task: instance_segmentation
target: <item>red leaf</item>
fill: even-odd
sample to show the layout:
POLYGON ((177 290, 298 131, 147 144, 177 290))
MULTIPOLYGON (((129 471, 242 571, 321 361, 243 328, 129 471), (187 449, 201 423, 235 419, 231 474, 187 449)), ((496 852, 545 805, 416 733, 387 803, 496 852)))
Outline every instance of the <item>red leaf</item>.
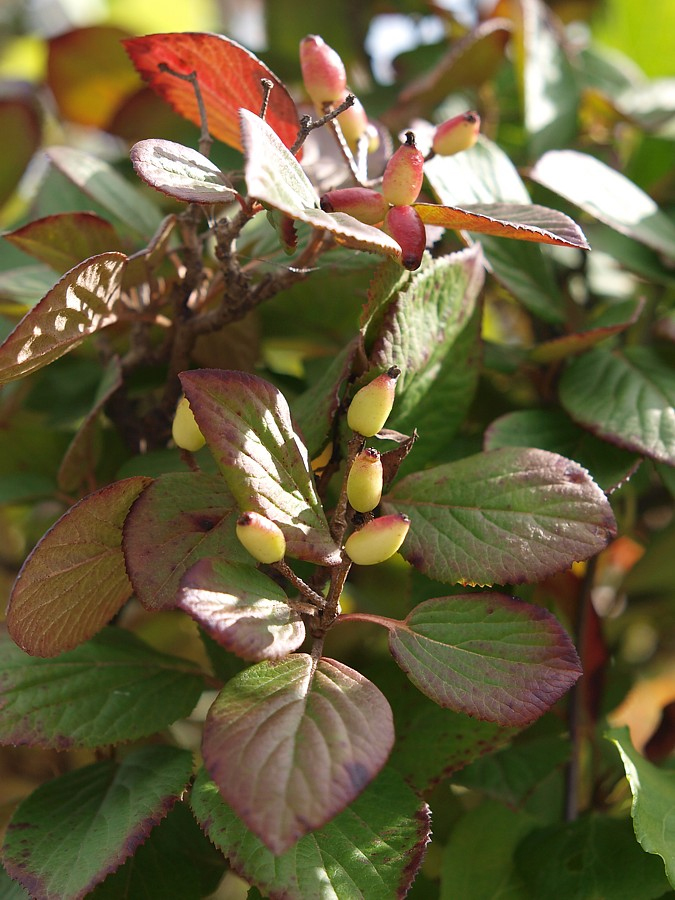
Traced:
POLYGON ((195 71, 206 108, 209 131, 215 138, 241 150, 238 110, 244 108, 259 114, 262 103, 261 79, 265 78, 273 83, 265 119, 287 147, 293 146, 299 127, 296 107, 284 85, 255 55, 233 41, 221 35, 205 33, 165 33, 128 39, 123 42, 135 66, 149 85, 181 115, 196 124, 200 124, 199 112, 192 84, 159 69, 159 64, 166 64, 173 70, 187 75, 195 71))

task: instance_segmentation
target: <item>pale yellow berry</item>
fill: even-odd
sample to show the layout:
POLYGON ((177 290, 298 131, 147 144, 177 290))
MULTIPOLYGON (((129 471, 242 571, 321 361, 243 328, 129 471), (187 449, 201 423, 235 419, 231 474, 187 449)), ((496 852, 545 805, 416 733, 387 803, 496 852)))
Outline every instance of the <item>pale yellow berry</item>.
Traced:
POLYGON ((259 562, 269 564, 281 561, 285 555, 286 545, 284 534, 277 524, 268 518, 255 511, 244 512, 236 521, 236 533, 239 540, 249 553, 259 562))
POLYGON ((382 429, 393 407, 395 396, 395 389, 396 381, 400 374, 398 367, 393 366, 387 372, 382 374, 358 391, 353 398, 348 409, 347 416, 348 426, 354 431, 366 437, 374 436, 382 429))
POLYGON ((203 447, 205 443, 205 439, 196 421, 187 399, 184 395, 178 403, 172 426, 172 434, 175 444, 182 449, 192 452, 196 452, 203 447))
POLYGON ((345 544, 345 551, 353 563, 360 565, 373 565, 384 561, 396 553, 403 543, 407 535, 410 525, 410 519, 405 514, 392 514, 368 521, 360 530, 351 533, 345 544))
POLYGON ((438 125, 434 133, 432 147, 435 154, 449 156, 470 148, 476 143, 480 129, 480 116, 474 111, 470 111, 458 115, 438 125))
POLYGON ((375 448, 365 448, 355 457, 347 479, 347 498, 353 509, 360 513, 370 512, 380 503, 383 485, 383 467, 380 454, 375 448))

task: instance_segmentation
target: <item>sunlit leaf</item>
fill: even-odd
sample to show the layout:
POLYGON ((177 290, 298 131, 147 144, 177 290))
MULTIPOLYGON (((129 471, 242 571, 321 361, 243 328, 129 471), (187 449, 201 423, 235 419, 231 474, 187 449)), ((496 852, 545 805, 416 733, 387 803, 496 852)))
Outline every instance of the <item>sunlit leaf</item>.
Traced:
POLYGON ((66 273, 38 304, 28 312, 0 347, 0 383, 6 383, 48 365, 82 342, 85 338, 117 321, 117 305, 122 277, 127 257, 120 253, 105 253, 87 260, 66 273))
POLYGON ((284 85, 256 56, 232 40, 219 34, 199 33, 162 33, 130 38, 123 43, 137 69, 153 90, 169 102, 176 112, 198 125, 200 118, 194 90, 190 83, 160 69, 162 63, 185 76, 195 71, 206 109, 209 131, 215 138, 241 150, 238 110, 245 109, 259 115, 263 97, 261 79, 268 79, 273 85, 266 114, 266 121, 287 147, 292 146, 297 136, 299 125, 296 107, 284 85))
POLYGON ((132 751, 120 763, 108 760, 69 772, 37 788, 16 810, 8 826, 3 851, 5 864, 10 875, 26 887, 34 897, 81 900, 111 872, 115 871, 168 813, 187 784, 192 768, 191 754, 187 751, 167 746, 151 746, 132 751))
POLYGON ((670 256, 675 258, 675 225, 653 199, 625 176, 594 157, 572 150, 552 150, 539 159, 530 174, 533 179, 581 208, 585 211, 618 231, 670 256))
POLYGON ((615 534, 615 521, 605 495, 578 464, 556 454, 534 449, 505 448, 470 457, 407 476, 397 483, 383 499, 383 511, 405 513, 411 518, 411 527, 401 552, 406 559, 430 577, 449 583, 504 584, 538 580, 599 552, 615 534))
POLYGON ((629 347, 620 352, 597 348, 575 359, 562 376, 560 387, 560 401, 571 417, 597 435, 620 446, 675 466, 675 370, 646 347, 629 347))
POLYGON ((198 424, 230 489, 242 511, 257 511, 275 521, 284 530, 288 555, 319 563, 335 564, 340 555, 333 540, 311 476, 307 451, 295 431, 286 399, 273 385, 256 376, 234 371, 203 369, 181 374, 181 381, 198 424))
POLYGON ((262 662, 243 671, 226 685, 212 706, 205 725, 203 747, 205 765, 225 800, 273 853, 282 854, 307 833, 324 825, 355 799, 380 770, 388 757, 394 738, 391 710, 385 698, 372 683, 355 671, 334 660, 322 659, 316 667, 308 654, 294 654, 276 662, 262 662))
POLYGON ((0 631, 3 667, 0 683, 0 743, 36 746, 61 750, 76 746, 99 747, 137 739, 160 731, 192 711, 204 686, 203 678, 194 664, 179 658, 160 653, 122 629, 108 628, 80 647, 51 659, 33 658, 16 647, 7 635, 0 631))
POLYGON ((305 629, 300 615, 292 611, 282 588, 252 565, 234 564, 218 559, 203 559, 189 570, 182 580, 179 596, 179 606, 193 617, 211 637, 224 647, 242 658, 250 660, 277 659, 299 648, 305 637, 305 629))
POLYGON ((69 509, 44 536, 24 563, 12 590, 7 611, 7 626, 16 643, 34 656, 53 656, 76 646, 91 637, 105 625, 131 595, 132 588, 126 572, 122 550, 122 525, 132 503, 151 480, 137 477, 113 483, 84 498, 69 509))
POLYGON ((33 221, 3 236, 10 243, 60 272, 65 272, 84 260, 107 251, 127 249, 111 224, 96 214, 89 212, 65 212, 33 221))
POLYGON ((174 198, 188 202, 207 204, 231 201, 237 193, 230 185, 226 176, 209 159, 193 149, 171 141, 154 139, 137 142, 132 148, 130 154, 135 171, 144 181, 157 190, 174 198))
POLYGON ((322 827, 300 839, 294 848, 274 856, 223 801, 215 784, 207 778, 203 769, 199 772, 191 796, 191 805, 210 838, 228 858, 233 870, 272 897, 347 897, 351 900, 398 900, 406 895, 421 863, 430 832, 429 809, 390 767, 386 769, 340 814, 322 827))

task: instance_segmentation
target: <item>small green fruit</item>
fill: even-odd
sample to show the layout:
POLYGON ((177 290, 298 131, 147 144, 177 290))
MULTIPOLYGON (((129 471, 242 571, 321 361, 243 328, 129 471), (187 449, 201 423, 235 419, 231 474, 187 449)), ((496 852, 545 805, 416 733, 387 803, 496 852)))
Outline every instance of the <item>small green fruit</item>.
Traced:
POLYGON ((351 534, 345 544, 345 551, 352 561, 359 565, 373 565, 384 561, 396 553, 406 538, 410 525, 410 519, 405 514, 393 514, 370 520, 359 530, 351 534))
POLYGON ((269 564, 281 561, 285 555, 286 543, 284 535, 278 525, 268 518, 254 511, 249 511, 243 513, 236 521, 236 533, 239 540, 249 553, 259 562, 269 564))
POLYGON ((192 452, 196 452, 205 445, 205 439, 196 421, 187 399, 184 395, 178 403, 172 426, 172 434, 174 441, 179 448, 192 452))
POLYGON ((393 407, 395 396, 395 386, 400 373, 399 367, 393 366, 387 372, 380 375, 362 388, 354 395, 347 412, 347 423, 352 430, 366 437, 374 436, 382 429, 393 407))
POLYGON ((365 448, 355 457, 347 479, 347 497, 352 508, 358 512, 364 513, 372 510, 380 503, 383 485, 383 467, 380 454, 375 448, 365 448))

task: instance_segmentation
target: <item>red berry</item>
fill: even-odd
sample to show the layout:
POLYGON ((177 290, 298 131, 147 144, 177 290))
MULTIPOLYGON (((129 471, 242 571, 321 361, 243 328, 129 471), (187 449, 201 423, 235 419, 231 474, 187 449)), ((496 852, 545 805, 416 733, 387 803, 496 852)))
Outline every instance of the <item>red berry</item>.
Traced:
POLYGON ((361 187, 355 187, 329 191, 321 197, 321 208, 327 212, 343 212, 352 216, 365 224, 374 225, 381 223, 384 219, 389 207, 381 194, 373 189, 361 187))
POLYGON ((308 94, 318 109, 322 112, 324 104, 336 104, 340 102, 346 91, 346 73, 344 65, 338 53, 325 43, 319 35, 307 35, 300 43, 300 63, 304 84, 308 94))
POLYGON ((411 206, 392 206, 388 211, 383 224, 384 231, 388 234, 400 245, 402 253, 402 265, 409 270, 415 270, 420 266, 426 245, 426 233, 424 225, 415 208, 411 206))
POLYGON ((470 148, 476 143, 480 129, 480 116, 475 111, 469 111, 458 115, 438 125, 434 133, 432 149, 438 155, 451 155, 470 148))
POLYGON ((389 160, 383 175, 382 189, 383 195, 387 202, 395 206, 408 206, 416 201, 421 189, 423 180, 424 155, 416 147, 413 133, 410 131, 406 133, 406 143, 400 146, 389 160))

